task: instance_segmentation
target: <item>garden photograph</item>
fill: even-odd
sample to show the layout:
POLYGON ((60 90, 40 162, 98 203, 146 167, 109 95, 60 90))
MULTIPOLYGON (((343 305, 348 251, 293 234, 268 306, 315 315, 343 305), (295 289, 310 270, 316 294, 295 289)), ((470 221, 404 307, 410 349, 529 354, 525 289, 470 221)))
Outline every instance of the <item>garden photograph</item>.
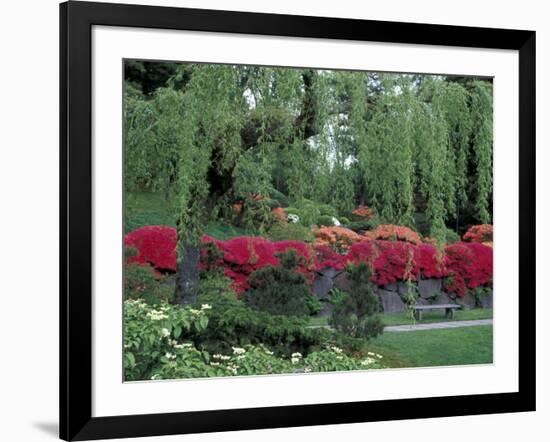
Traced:
POLYGON ((123 63, 123 203, 124 253, 123 272, 124 380, 128 382, 235 376, 300 375, 349 371, 493 364, 493 83, 491 78, 310 68, 168 62, 125 59, 123 63))

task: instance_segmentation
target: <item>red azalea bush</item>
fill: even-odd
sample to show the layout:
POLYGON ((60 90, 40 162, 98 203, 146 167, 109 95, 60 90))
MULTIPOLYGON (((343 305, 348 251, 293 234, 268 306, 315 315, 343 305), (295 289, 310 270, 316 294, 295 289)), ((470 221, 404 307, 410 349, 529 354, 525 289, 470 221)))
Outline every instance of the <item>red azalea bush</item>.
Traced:
MULTIPOLYGON (((248 278, 253 271, 269 265, 275 266, 280 262, 275 254, 293 248, 302 259, 298 271, 307 276, 310 283, 314 277, 314 272, 329 267, 341 270, 349 263, 366 262, 373 270, 372 281, 381 286, 408 279, 416 280, 420 274, 427 278, 440 278, 449 277, 445 284, 445 290, 463 297, 469 289, 492 284, 492 271, 493 261, 492 248, 476 242, 460 242, 448 246, 442 251, 430 244, 423 243, 415 244, 409 241, 368 240, 364 238, 349 245, 345 254, 336 252, 328 243, 317 243, 312 247, 303 242, 291 240, 273 242, 261 237, 237 237, 224 242, 205 235, 202 240, 204 246, 202 252, 202 265, 222 267, 225 275, 232 279, 235 291, 240 294, 250 288, 248 278), (209 247, 216 247, 214 255, 209 247)), ((136 250, 127 257, 127 263, 150 264, 158 271, 176 271, 176 248, 177 236, 176 229, 165 226, 146 226, 129 233, 125 236, 125 246, 136 250)))
POLYGON ((242 293, 249 288, 248 277, 254 271, 269 265, 274 266, 278 264, 279 260, 276 256, 277 253, 285 251, 289 249, 295 249, 298 255, 304 258, 297 270, 306 275, 311 282, 312 275, 309 269, 311 260, 311 254, 309 248, 305 243, 291 240, 274 242, 268 240, 261 237, 238 237, 225 241, 221 241, 207 236, 203 236, 203 243, 213 243, 224 256, 219 260, 219 265, 223 267, 224 274, 234 280, 233 287, 238 294, 242 293))
POLYGON ((490 224, 482 224, 480 225, 475 225, 470 227, 463 237, 464 241, 474 242, 479 243, 483 243, 488 242, 492 243, 493 239, 493 226, 490 224))
POLYGON ((128 233, 124 239, 124 246, 134 248, 137 252, 136 256, 127 256, 127 263, 150 264, 158 271, 176 271, 176 254, 177 232, 175 228, 166 226, 145 226, 128 233))
POLYGON ((492 283, 493 268, 493 249, 482 244, 461 242, 445 247, 446 267, 449 278, 445 285, 446 292, 455 293, 460 296, 465 296, 468 289, 472 289, 484 285, 488 285, 492 283))

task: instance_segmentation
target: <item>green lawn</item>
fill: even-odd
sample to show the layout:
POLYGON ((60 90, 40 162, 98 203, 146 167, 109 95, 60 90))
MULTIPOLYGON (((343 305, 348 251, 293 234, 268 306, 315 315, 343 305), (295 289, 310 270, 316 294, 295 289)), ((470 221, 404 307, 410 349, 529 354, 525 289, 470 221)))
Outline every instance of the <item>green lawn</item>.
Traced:
POLYGON ((416 331, 410 332, 387 332, 369 342, 367 346, 369 351, 384 353, 386 359, 386 363, 392 367, 418 367, 456 365, 479 364, 492 363, 493 355, 493 333, 492 326, 473 326, 460 328, 416 331))
MULTIPOLYGON (((175 203, 164 198, 161 194, 155 193, 129 193, 127 192, 125 196, 125 233, 144 226, 153 225, 166 225, 176 227, 176 214, 175 203)), ((238 236, 253 236, 258 234, 257 232, 243 229, 238 227, 231 226, 220 222, 212 222, 207 225, 205 229, 205 234, 221 240, 226 240, 238 236)))

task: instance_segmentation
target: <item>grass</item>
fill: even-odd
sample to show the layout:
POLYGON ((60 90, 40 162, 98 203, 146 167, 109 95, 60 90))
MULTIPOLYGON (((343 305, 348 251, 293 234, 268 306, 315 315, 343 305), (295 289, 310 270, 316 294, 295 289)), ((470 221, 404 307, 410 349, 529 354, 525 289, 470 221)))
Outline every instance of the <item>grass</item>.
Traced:
MULTIPOLYGON (((125 231, 126 233, 141 227, 151 225, 164 225, 176 227, 176 214, 175 203, 165 198, 161 194, 155 193, 127 193, 125 197, 125 231)), ((239 236, 253 236, 258 234, 257 232, 240 228, 219 222, 211 222, 206 227, 204 233, 217 239, 224 240, 239 236)))
POLYGON ((387 332, 370 341, 367 345, 369 351, 383 353, 387 364, 392 367, 421 367, 455 365, 484 364, 493 362, 493 333, 492 326, 475 326, 459 328, 415 331, 411 332, 387 332))

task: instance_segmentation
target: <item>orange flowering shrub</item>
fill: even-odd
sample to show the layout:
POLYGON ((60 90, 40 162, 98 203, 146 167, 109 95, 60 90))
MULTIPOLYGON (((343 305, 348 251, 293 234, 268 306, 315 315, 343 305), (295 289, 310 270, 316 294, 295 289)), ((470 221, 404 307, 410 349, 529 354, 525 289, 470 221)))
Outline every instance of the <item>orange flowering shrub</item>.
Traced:
POLYGON ((388 224, 384 225, 379 225, 376 229, 369 233, 368 237, 372 239, 382 240, 405 241, 417 245, 422 242, 420 236, 410 228, 403 226, 388 224))
POLYGON ((358 217, 363 218, 368 220, 374 217, 374 213, 372 209, 365 205, 361 205, 356 208, 356 209, 352 211, 352 214, 358 217))
POLYGON ((493 226, 490 224, 483 224, 481 225, 475 225, 469 228, 467 232, 463 236, 464 241, 480 243, 493 242, 493 226))
POLYGON ((337 226, 327 227, 324 226, 313 231, 316 238, 315 246, 319 246, 326 245, 338 251, 346 251, 352 245, 365 239, 364 237, 349 229, 337 226))
POLYGON ((279 207, 277 208, 273 208, 271 211, 272 215, 279 221, 285 223, 287 220, 287 216, 286 212, 283 207, 279 207))

